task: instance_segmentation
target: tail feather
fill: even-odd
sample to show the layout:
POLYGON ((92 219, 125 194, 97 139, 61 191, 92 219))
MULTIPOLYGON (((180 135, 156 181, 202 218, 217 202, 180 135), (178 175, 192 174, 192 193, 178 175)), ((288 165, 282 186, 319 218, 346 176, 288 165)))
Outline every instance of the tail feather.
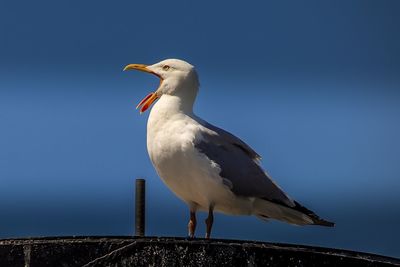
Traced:
POLYGON ((322 219, 313 212, 295 201, 294 200, 295 206, 291 207, 286 205, 285 204, 257 198, 254 202, 254 213, 256 216, 264 219, 269 218, 287 222, 288 223, 298 225, 317 225, 329 227, 333 227, 334 223, 322 219))

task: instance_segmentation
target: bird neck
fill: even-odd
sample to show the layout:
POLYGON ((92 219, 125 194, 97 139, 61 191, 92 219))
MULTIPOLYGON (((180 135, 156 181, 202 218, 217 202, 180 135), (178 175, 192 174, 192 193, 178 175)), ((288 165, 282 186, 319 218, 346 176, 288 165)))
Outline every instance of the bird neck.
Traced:
POLYGON ((196 98, 198 90, 198 87, 194 88, 193 87, 189 89, 178 90, 172 95, 166 94, 162 95, 159 100, 153 108, 159 112, 168 113, 178 113, 193 114, 193 108, 196 98))

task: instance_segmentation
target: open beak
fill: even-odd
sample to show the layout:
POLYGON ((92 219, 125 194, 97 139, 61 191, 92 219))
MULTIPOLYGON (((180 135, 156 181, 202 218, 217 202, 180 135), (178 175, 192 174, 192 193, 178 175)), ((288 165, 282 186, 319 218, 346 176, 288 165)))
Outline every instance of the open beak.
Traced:
MULTIPOLYGON (((140 108, 140 113, 144 112, 151 106, 154 101, 158 99, 157 91, 153 92, 148 95, 142 100, 140 102, 137 106, 136 109, 140 108)), ((129 70, 137 70, 153 74, 160 78, 160 86, 163 80, 161 76, 147 68, 147 65, 141 64, 130 64, 126 66, 125 65, 124 71, 129 70)))

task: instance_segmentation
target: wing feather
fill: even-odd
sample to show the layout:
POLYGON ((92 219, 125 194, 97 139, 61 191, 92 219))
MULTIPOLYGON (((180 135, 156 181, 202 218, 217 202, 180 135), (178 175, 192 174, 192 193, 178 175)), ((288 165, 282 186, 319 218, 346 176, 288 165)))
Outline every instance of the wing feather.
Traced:
POLYGON ((293 208, 295 204, 291 198, 284 193, 281 189, 262 168, 259 164, 260 157, 251 147, 235 136, 206 122, 202 125, 206 128, 201 133, 202 138, 199 138, 195 146, 211 160, 220 166, 221 171, 220 176, 224 179, 228 179, 231 185, 230 189, 237 195, 247 197, 256 197, 283 204, 293 208))

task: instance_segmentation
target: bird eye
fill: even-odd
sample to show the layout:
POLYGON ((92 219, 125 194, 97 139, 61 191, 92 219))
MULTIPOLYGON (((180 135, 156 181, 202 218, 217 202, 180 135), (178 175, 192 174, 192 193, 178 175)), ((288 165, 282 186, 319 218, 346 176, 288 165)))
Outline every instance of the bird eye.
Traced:
POLYGON ((165 71, 167 71, 171 68, 169 67, 171 66, 165 65, 161 68, 165 71))

